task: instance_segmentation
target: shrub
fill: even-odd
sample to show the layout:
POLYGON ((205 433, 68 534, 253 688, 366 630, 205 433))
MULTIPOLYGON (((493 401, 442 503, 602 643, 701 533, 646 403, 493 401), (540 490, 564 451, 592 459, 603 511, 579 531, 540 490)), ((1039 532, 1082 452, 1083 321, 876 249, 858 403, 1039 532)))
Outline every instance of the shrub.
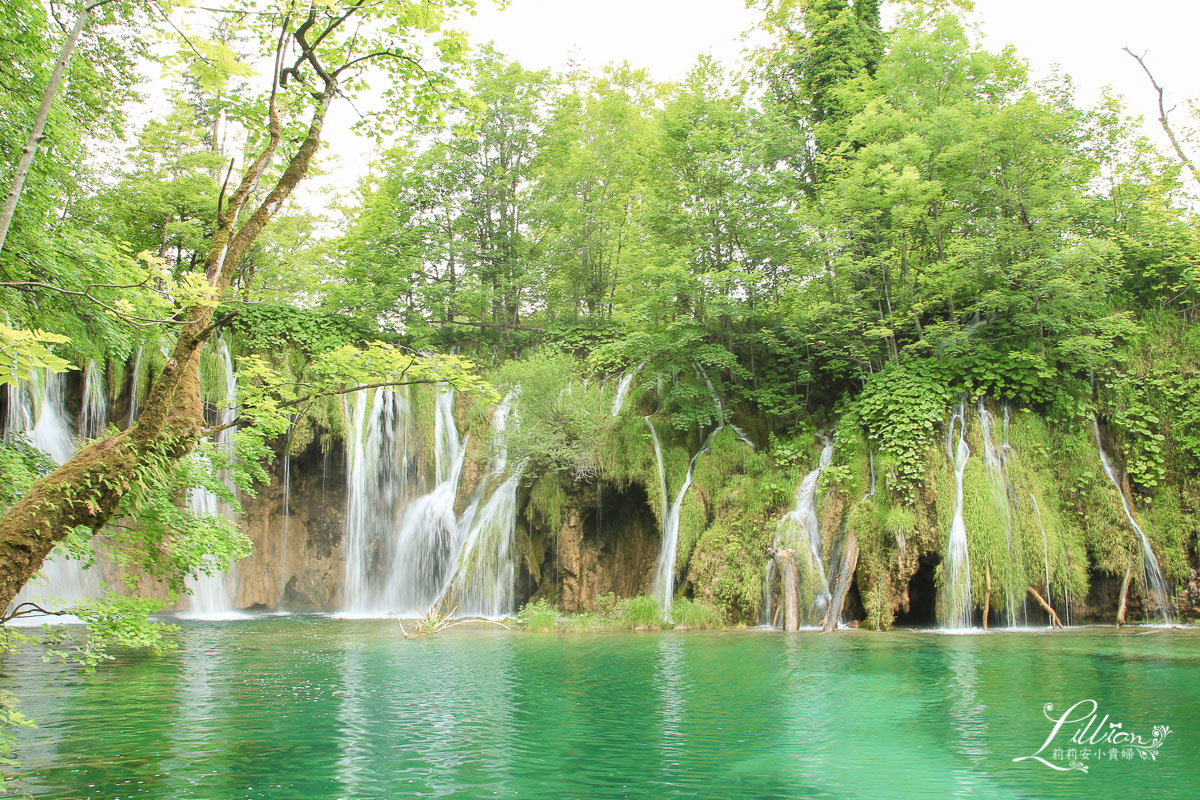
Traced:
POLYGON ((661 628, 663 621, 663 609, 656 598, 648 595, 639 595, 618 601, 614 609, 616 621, 623 627, 633 629, 652 629, 661 628))
POLYGON ((674 604, 671 613, 676 628, 697 630, 722 627, 724 622, 718 609, 713 605, 702 600, 693 600, 684 598, 674 604))
POLYGON ((552 631, 556 629, 559 614, 555 607, 543 598, 526 604, 518 611, 517 620, 520 625, 530 631, 552 631))

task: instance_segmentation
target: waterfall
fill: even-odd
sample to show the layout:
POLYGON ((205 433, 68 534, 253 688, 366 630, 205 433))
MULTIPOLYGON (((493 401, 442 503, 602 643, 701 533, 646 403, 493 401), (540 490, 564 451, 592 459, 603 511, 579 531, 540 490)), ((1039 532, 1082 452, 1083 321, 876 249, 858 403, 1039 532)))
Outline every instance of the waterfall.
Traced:
POLYGON ((290 455, 287 451, 292 438, 288 435, 282 465, 282 532, 278 574, 276 608, 281 610, 284 603, 288 578, 289 566, 290 500, 291 471, 290 455))
POLYGON ((128 427, 132 427, 136 420, 137 414, 139 379, 143 354, 143 346, 139 345, 135 353, 132 372, 132 377, 130 391, 128 427))
POLYGON ((1063 576, 1064 574, 1063 585, 1064 613, 1063 619, 1065 627, 1070 627, 1069 577, 1069 563, 1067 557, 1066 547, 1064 543, 1062 551, 1063 576))
POLYGON ((451 578, 441 596, 441 604, 447 613, 494 618, 505 616, 513 611, 515 568, 513 545, 516 522, 516 497, 523 468, 521 464, 509 472, 507 445, 503 437, 510 425, 519 425, 516 403, 520 387, 508 393, 495 413, 492 426, 498 443, 494 449, 488 483, 496 485, 486 503, 479 507, 481 496, 477 496, 457 526, 462 539, 451 578))
POLYGON ((661 510, 660 518, 665 529, 668 515, 668 504, 662 453, 659 439, 657 433, 650 416, 643 417, 650 430, 656 459, 659 482, 661 510))
POLYGON ((89 361, 85 368, 84 377, 82 407, 77 430, 80 437, 86 439, 98 438, 104 434, 107 424, 107 405, 104 386, 104 374, 94 361, 89 361))
MULTIPOLYGON (((691 458, 684 482, 664 518, 662 540, 651 591, 659 601, 664 613, 669 613, 673 601, 675 572, 675 563, 678 547, 678 538, 681 506, 692 483, 694 466, 697 459, 707 448, 702 448, 691 458)), ((657 437, 655 437, 656 451, 658 446, 657 437)))
POLYGON ((611 415, 614 417, 618 416, 623 406, 634 379, 634 373, 630 372, 623 375, 618 385, 612 408, 611 415))
POLYGON ((993 417, 986 407, 981 397, 978 401, 977 411, 980 422, 984 451, 984 463, 990 486, 996 511, 1004 523, 1009 562, 1005 575, 1004 586, 1007 611, 1007 619, 1010 626, 1016 626, 1016 595, 1024 596, 1024 591, 1008 577, 1016 567, 1017 559, 1013 546, 1012 531, 1012 515, 1004 472, 1004 457, 1007 452, 1005 448, 1011 449, 1007 443, 1007 407, 1005 419, 1005 442, 999 452, 995 446, 992 433, 993 417))
POLYGON ((452 387, 439 387, 435 410, 435 470, 437 483, 443 483, 461 464, 461 446, 454 418, 454 408, 455 396, 452 387))
POLYGON ((408 439, 408 404, 404 392, 379 389, 354 392, 346 396, 345 409, 349 427, 346 440, 347 454, 347 497, 344 531, 345 583, 343 609, 349 615, 372 615, 387 611, 385 589, 389 581, 393 559, 392 534, 398 528, 409 488, 408 439))
POLYGON ((454 391, 448 387, 439 387, 434 414, 434 466, 436 484, 429 492, 412 498, 412 488, 416 486, 415 461, 409 454, 410 411, 403 393, 357 392, 346 401, 351 430, 347 437, 348 498, 345 526, 346 583, 343 610, 344 616, 425 615, 434 608, 460 615, 498 617, 511 613, 514 600, 513 538, 516 519, 516 496, 521 472, 519 468, 509 474, 507 449, 503 437, 508 425, 516 423, 516 390, 510 392, 495 412, 493 423, 497 444, 492 454, 489 475, 460 519, 454 510, 466 454, 466 442, 460 439, 454 418, 454 391), (484 502, 484 491, 490 486, 491 493, 484 502))
MULTIPOLYGON (((714 436, 727 425, 723 403, 707 375, 697 368, 698 375, 702 376, 709 390, 718 413, 718 424, 708 435, 699 449, 690 460, 684 482, 670 507, 666 505, 666 489, 661 450, 657 433, 649 417, 645 419, 651 431, 658 467, 662 504, 662 536, 652 589, 653 595, 658 598, 665 615, 668 615, 673 602, 676 561, 681 507, 692 483, 695 464, 700 455, 707 452, 714 436)), ((753 450, 754 446, 736 426, 730 426, 738 437, 753 450)), ((661 405, 662 387, 660 380, 658 391, 661 405)))
POLYGON ((963 512, 963 478, 970 451, 965 439, 966 425, 965 406, 961 405, 959 409, 950 419, 947 440, 947 451, 952 440, 955 420, 959 421, 959 437, 956 449, 953 453, 955 468, 956 492, 952 523, 946 553, 945 590, 939 607, 940 621, 945 628, 962 629, 971 627, 971 614, 972 598, 968 544, 963 512))
MULTIPOLYGON (((236 580, 235 567, 228 573, 205 574, 189 577, 186 582, 191 591, 190 616, 209 619, 228 618, 233 612, 236 580)), ((225 401, 217 416, 217 425, 231 425, 238 417, 236 375, 233 368, 232 357, 225 341, 221 339, 218 343, 218 356, 222 364, 225 387, 225 401)), ((188 490, 187 507, 195 515, 236 520, 233 510, 214 493, 202 486, 188 490)), ((237 427, 232 426, 214 434, 213 443, 221 451, 231 454, 237 427)), ((236 492, 236 488, 224 472, 219 476, 231 492, 236 492)), ((204 469, 213 468, 198 455, 193 455, 204 469)))
MULTIPOLYGON (((822 629, 826 631, 836 631, 843 623, 842 612, 847 594, 858 562, 859 554, 858 538, 854 530, 847 528, 843 521, 842 537, 835 555, 830 561, 831 565, 839 564, 836 581, 833 587, 830 608, 823 621, 822 629)), ((858 503, 861 504, 872 498, 876 490, 876 477, 873 450, 868 450, 869 488, 858 503)), ((897 541, 903 553, 907 545, 902 533, 897 532, 897 541)))
MULTIPOLYGON (((1040 530, 1043 541, 1044 550, 1045 583, 1046 599, 1047 603, 1052 603, 1051 580, 1049 562, 1049 547, 1048 538, 1038 503, 1036 497, 1032 491, 1029 491, 1030 497, 1035 514, 1038 520, 1040 530)), ((1053 622, 1048 623, 1053 627, 1053 622)))
POLYGON ((1169 593, 1158 563, 1148 539, 1136 521, 1113 467, 1103 447, 1097 418, 1093 416, 1093 426, 1097 447, 1104 471, 1118 492, 1128 522, 1137 535, 1143 552, 1143 567, 1146 587, 1159 612, 1168 625, 1171 621, 1169 593))
POLYGON ((431 491, 415 499, 405 508, 395 539, 394 555, 383 605, 392 611, 408 616, 423 616, 437 602, 454 566, 454 559, 459 547, 459 527, 454 508, 465 455, 465 443, 460 441, 453 415, 454 391, 440 386, 435 409, 435 470, 437 482, 431 491))
MULTIPOLYGON (((64 464, 75 452, 70 430, 70 419, 64 407, 63 396, 64 374, 46 371, 33 374, 30 379, 9 385, 6 438, 24 434, 32 445, 45 453, 57 464, 64 464)), ((34 577, 18 594, 12 603, 34 602, 48 610, 60 610, 100 595, 102 589, 96 569, 84 569, 79 561, 69 557, 63 547, 55 548, 42 564, 39 577, 34 577)))
POLYGON ((772 545, 773 548, 804 549, 808 570, 801 584, 813 591, 812 608, 799 610, 807 624, 819 624, 831 600, 831 592, 822 555, 823 547, 817 514, 817 491, 820 475, 832 461, 834 445, 832 440, 825 439, 816 467, 805 475, 795 494, 794 507, 778 522, 772 545), (807 580, 808 576, 813 576, 815 581, 807 580))

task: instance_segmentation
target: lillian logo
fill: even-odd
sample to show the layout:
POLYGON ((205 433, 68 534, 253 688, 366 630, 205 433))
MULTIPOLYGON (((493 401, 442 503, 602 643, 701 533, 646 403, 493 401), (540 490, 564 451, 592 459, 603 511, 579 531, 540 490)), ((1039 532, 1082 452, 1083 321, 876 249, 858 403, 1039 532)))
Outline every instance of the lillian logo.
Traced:
POLYGON ((1079 771, 1087 774, 1091 765, 1101 762, 1157 761, 1159 749, 1170 731, 1169 726, 1155 725, 1149 737, 1125 729, 1122 723, 1111 721, 1108 714, 1101 714, 1096 700, 1087 699, 1076 703, 1061 713, 1055 713, 1053 704, 1046 704, 1043 709, 1044 716, 1052 725, 1049 733, 1039 749, 1032 754, 1013 758, 1014 762, 1035 761, 1061 772, 1079 771))

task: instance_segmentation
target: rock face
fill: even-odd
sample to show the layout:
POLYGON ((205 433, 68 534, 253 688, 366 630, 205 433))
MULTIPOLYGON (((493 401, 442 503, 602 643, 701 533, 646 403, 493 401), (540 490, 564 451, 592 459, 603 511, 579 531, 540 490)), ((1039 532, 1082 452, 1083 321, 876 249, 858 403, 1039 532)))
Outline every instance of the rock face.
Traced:
POLYGON ((543 576, 557 577, 559 608, 568 612, 595 611, 597 596, 613 593, 619 598, 650 592, 661 536, 643 488, 634 483, 622 492, 599 483, 575 488, 568 495, 568 504, 563 522, 554 538, 558 550, 549 552, 551 560, 542 569, 543 576))
POLYGON ((345 571, 342 549, 346 495, 344 449, 337 443, 326 457, 315 440, 300 456, 292 459, 288 519, 283 516, 284 491, 281 462, 277 459, 271 484, 260 488, 256 497, 243 498, 242 528, 253 541, 253 553, 237 565, 234 606, 241 609, 304 611, 334 610, 340 607, 345 571))

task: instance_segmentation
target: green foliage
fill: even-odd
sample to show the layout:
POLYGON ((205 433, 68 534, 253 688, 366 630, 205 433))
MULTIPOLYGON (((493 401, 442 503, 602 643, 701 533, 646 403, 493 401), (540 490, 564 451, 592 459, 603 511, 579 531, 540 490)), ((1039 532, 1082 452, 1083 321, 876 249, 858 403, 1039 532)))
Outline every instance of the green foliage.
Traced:
POLYGON ((675 629, 699 630, 723 627, 724 621, 719 610, 713 605, 702 600, 695 600, 687 598, 681 598, 672 603, 671 616, 675 629))
POLYGON ((10 506, 30 488, 36 479, 52 471, 55 465, 52 459, 45 453, 32 446, 23 435, 10 435, 0 442, 0 507, 10 506))
MULTIPOLYGON (((19 700, 9 691, 0 691, 0 791, 7 791, 7 782, 20 763, 15 757, 18 731, 13 729, 37 726, 21 712, 19 700)), ((0 644, 0 652, 11 649, 9 643, 0 644)))
POLYGON ((44 370, 62 372, 71 368, 68 362, 52 352, 53 345, 70 342, 66 336, 39 330, 19 330, 0 323, 0 386, 30 379, 37 371, 44 370))
POLYGON ((545 472, 533 483, 525 513, 528 519, 549 531, 552 536, 556 536, 565 519, 568 498, 558 474, 553 472, 545 472))
POLYGON ((556 629, 559 617, 559 611, 545 599, 539 599, 525 604, 519 611, 517 615, 518 624, 530 631, 552 631, 556 629))
POLYGON ((621 627, 636 630, 657 630, 663 627, 664 621, 663 609, 657 598, 649 595, 638 595, 633 597, 623 598, 617 601, 613 609, 613 617, 621 627))
POLYGON ((528 358, 505 363, 495 374, 493 382, 516 391, 517 423, 506 427, 504 441, 511 463, 524 463, 527 476, 550 472, 563 472, 574 480, 589 481, 601 472, 601 445, 606 430, 617 423, 610 413, 611 400, 596 383, 583 386, 580 365, 571 355, 539 351, 528 358))
POLYGON ((178 626, 149 620, 149 616, 175 601, 173 597, 167 602, 146 598, 110 594, 98 599, 85 601, 71 607, 70 612, 87 624, 86 634, 81 637, 68 627, 52 628, 48 626, 41 640, 46 660, 57 659, 65 663, 78 663, 84 672, 91 672, 102 662, 115 660, 114 649, 135 649, 146 650, 160 655, 176 649, 177 645, 171 637, 178 631, 178 626))
POLYGON ((295 349, 311 358, 343 347, 360 345, 369 340, 379 338, 379 333, 360 327, 350 318, 325 311, 320 312, 292 306, 269 304, 238 306, 230 324, 237 335, 239 346, 245 351, 264 354, 277 353, 295 349))
POLYGON ((945 386, 917 370, 896 367, 874 375, 854 401, 854 412, 860 420, 872 443, 893 460, 897 478, 895 489, 901 493, 911 495, 924 476, 926 447, 933 437, 939 424, 946 416, 950 398, 945 386))

